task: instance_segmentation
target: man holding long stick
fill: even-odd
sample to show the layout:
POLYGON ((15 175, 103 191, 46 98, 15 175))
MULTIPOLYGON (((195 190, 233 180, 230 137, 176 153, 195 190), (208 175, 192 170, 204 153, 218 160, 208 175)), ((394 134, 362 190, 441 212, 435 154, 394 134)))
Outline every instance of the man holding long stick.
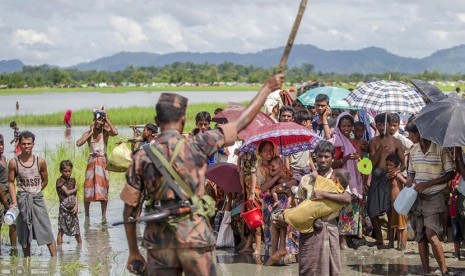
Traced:
MULTIPOLYGON (((248 125, 259 111, 269 93, 280 88, 283 82, 283 77, 280 73, 269 79, 237 120, 201 134, 197 135, 189 141, 184 141, 182 134, 186 119, 187 98, 176 94, 162 93, 156 106, 156 121, 162 131, 154 145, 148 149, 158 151, 171 162, 170 173, 176 181, 172 186, 167 179, 150 158, 145 149, 137 152, 133 158, 133 164, 127 172, 127 183, 121 193, 121 198, 125 204, 123 219, 127 221, 136 216, 139 206, 143 203, 142 194, 157 208, 169 208, 178 204, 180 195, 176 190, 181 190, 181 197, 187 197, 191 204, 196 205, 194 198, 203 198, 205 192, 203 185, 209 157, 221 147, 233 144, 236 139, 237 133, 248 125), (189 189, 194 196, 189 196, 189 189)), ((187 216, 177 217, 164 222, 148 222, 145 231, 142 245, 147 248, 147 262, 140 254, 136 240, 136 227, 135 222, 127 223, 125 227, 129 248, 129 255, 127 267, 129 271, 141 273, 146 272, 150 275, 179 275, 183 272, 187 275, 216 275, 214 249, 215 241, 208 217, 201 213, 198 209, 187 216)))

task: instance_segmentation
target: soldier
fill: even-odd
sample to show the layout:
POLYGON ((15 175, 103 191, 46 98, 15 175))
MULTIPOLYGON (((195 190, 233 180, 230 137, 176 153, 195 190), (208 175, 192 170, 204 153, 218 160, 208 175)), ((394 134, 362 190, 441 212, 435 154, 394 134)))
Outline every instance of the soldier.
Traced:
MULTIPOLYGON (((217 129, 212 130, 196 135, 184 143, 176 156, 174 152, 177 144, 184 139, 182 134, 186 118, 187 99, 177 94, 162 93, 156 106, 156 121, 162 131, 155 144, 150 146, 149 150, 158 149, 169 161, 174 156, 172 167, 180 177, 173 188, 154 165, 147 153, 147 149, 139 151, 133 156, 133 163, 126 174, 127 182, 120 195, 125 204, 123 216, 125 221, 135 216, 143 201, 143 196, 154 202, 154 206, 168 207, 176 204, 179 187, 187 198, 193 199, 179 182, 185 182, 188 189, 192 190, 196 197, 202 197, 205 193, 203 184, 208 163, 208 157, 215 153, 220 147, 231 145, 235 142, 237 133, 248 125, 259 111, 269 93, 280 88, 284 77, 280 73, 269 79, 257 95, 236 121, 223 125, 219 125, 217 129)), ((125 229, 129 247, 129 254, 127 269, 131 272, 143 271, 150 275, 179 275, 183 272, 187 275, 216 275, 214 249, 215 239, 207 217, 196 211, 192 214, 166 222, 148 222, 144 234, 142 245, 147 248, 147 263, 140 253, 136 241, 136 227, 135 222, 127 223, 125 229)))

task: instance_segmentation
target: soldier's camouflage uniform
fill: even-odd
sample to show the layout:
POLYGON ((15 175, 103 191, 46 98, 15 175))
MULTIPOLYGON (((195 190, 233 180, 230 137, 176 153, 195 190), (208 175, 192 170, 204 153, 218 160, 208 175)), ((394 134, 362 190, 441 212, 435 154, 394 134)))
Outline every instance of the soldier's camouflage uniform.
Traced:
MULTIPOLYGON (((169 269, 182 270, 188 275, 216 275, 215 268, 215 258, 213 251, 216 242, 209 222, 202 216, 195 215, 178 223, 175 229, 163 223, 147 223, 142 244, 147 250, 148 275, 169 269)), ((173 167, 195 194, 202 196, 205 192, 204 185, 209 156, 215 153, 221 145, 234 143, 237 134, 235 129, 232 125, 226 124, 205 133, 196 135, 187 141, 174 162, 173 167)), ((136 207, 140 204, 141 193, 146 193, 146 199, 161 200, 175 199, 175 193, 169 188, 164 193, 161 189, 162 179, 161 174, 157 171, 144 150, 140 150, 133 156, 133 165, 129 168, 126 176, 128 181, 121 194, 122 199, 126 204, 136 207)), ((154 146, 170 161, 176 143, 184 137, 176 130, 168 130, 161 133, 154 146)))

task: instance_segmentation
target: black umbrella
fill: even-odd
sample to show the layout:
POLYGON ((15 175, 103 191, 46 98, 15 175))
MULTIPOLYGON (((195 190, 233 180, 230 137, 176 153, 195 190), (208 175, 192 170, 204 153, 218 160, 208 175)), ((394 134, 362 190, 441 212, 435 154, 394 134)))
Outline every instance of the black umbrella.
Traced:
POLYGON ((422 96, 427 98, 428 100, 429 98, 429 102, 437 102, 446 98, 448 97, 440 90, 440 89, 428 82, 414 79, 409 81, 413 84, 417 91, 419 91, 422 96))
POLYGON ((446 98, 446 99, 436 102, 431 103, 423 108, 414 121, 414 122, 418 129, 421 137, 430 140, 443 147, 458 147, 465 146, 465 100, 456 98, 446 98))

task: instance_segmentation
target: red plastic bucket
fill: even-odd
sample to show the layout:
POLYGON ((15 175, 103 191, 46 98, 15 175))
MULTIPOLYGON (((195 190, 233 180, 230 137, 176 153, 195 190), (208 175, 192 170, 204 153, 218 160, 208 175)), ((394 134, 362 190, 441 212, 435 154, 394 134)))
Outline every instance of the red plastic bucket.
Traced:
POLYGON ((263 217, 260 205, 255 201, 248 201, 244 204, 243 204, 241 212, 241 216, 244 220, 250 230, 252 230, 262 226, 264 224, 263 217))

